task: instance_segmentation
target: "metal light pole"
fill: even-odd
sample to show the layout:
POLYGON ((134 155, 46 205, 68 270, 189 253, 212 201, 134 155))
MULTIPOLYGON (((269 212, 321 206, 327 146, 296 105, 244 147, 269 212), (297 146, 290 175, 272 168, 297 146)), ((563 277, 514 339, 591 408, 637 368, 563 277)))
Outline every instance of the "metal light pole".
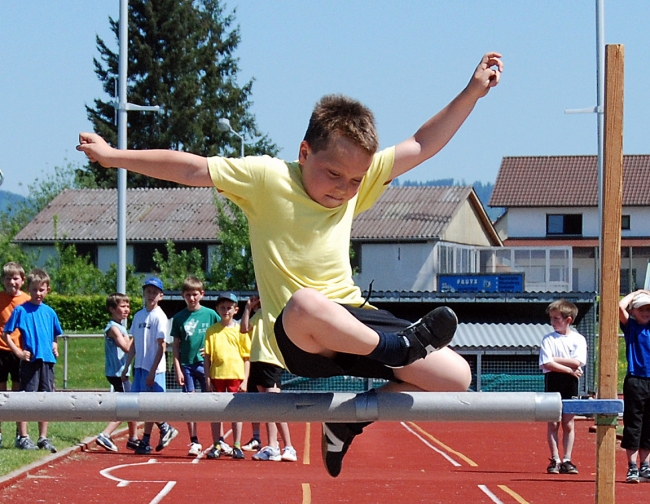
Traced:
POLYGON ((239 133, 233 129, 228 118, 219 118, 218 121, 217 126, 220 131, 224 132, 228 131, 240 138, 241 142, 241 151, 240 157, 243 158, 244 156, 244 146, 245 144, 243 135, 239 133))
MULTIPOLYGON (((117 110, 118 128, 118 149, 127 149, 127 111, 145 111, 160 112, 160 106, 138 106, 127 102, 127 74, 128 52, 128 0, 120 0, 119 38, 118 87, 118 103, 113 104, 117 110)), ((125 168, 118 168, 117 198, 118 202, 117 229, 117 292, 126 293, 126 202, 127 174, 125 168)))
POLYGON ((598 212, 599 221, 598 225, 599 233, 598 257, 596 259, 596 280, 595 284, 596 290, 599 290, 601 274, 600 267, 600 256, 602 249, 602 233, 601 229, 603 220, 602 209, 603 159, 604 131, 604 91, 605 69, 605 39, 604 16, 604 0, 595 0, 596 28, 596 46, 597 66, 596 70, 597 84, 597 106, 583 109, 566 109, 565 113, 597 113, 597 136, 598 140, 597 161, 597 176, 598 212))

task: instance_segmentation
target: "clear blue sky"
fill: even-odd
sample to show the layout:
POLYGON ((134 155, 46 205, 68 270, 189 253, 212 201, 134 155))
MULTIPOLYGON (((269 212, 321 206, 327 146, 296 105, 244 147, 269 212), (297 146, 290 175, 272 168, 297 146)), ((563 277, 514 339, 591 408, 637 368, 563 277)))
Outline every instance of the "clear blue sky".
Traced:
MULTIPOLYGON (((461 90, 484 52, 494 50, 502 52, 505 66, 501 84, 482 100, 461 130, 439 155, 415 169, 403 179, 420 180, 451 178, 468 183, 494 181, 503 156, 532 155, 597 154, 596 115, 565 115, 564 109, 593 107, 596 103, 595 0, 546 0, 542 1, 500 0, 384 0, 380 1, 360 0, 229 0, 227 10, 235 8, 242 39, 237 54, 240 60, 241 82, 254 78, 252 110, 262 131, 281 147, 281 157, 294 160, 313 105, 324 94, 341 92, 359 99, 375 111, 382 146, 389 146, 406 138, 461 90)), ((106 99, 93 70, 96 33, 117 51, 117 44, 109 30, 108 16, 118 19, 120 0, 1 0, 0 7, 0 166, 6 178, 2 189, 26 195, 26 186, 53 173, 55 166, 86 163, 84 157, 74 149, 78 132, 90 128, 83 105, 92 105, 94 98, 106 99)), ((646 0, 605 0, 605 43, 625 45, 625 104, 624 153, 650 153, 650 65, 647 58, 650 47, 650 6, 646 0)))

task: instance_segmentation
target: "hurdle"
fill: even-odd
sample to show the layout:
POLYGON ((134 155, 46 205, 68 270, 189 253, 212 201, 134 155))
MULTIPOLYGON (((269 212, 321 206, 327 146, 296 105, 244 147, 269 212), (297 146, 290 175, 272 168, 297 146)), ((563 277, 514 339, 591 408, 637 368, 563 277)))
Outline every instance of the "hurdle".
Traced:
POLYGON ((163 418, 168 421, 193 421, 334 422, 399 421, 423 421, 438 422, 457 421, 480 422, 552 422, 560 420, 562 413, 597 414, 617 414, 622 411, 622 401, 580 400, 563 402, 558 393, 514 392, 398 392, 376 393, 372 391, 358 394, 321 392, 310 393, 254 394, 211 393, 185 394, 67 392, 0 393, 0 421, 158 421, 163 418))

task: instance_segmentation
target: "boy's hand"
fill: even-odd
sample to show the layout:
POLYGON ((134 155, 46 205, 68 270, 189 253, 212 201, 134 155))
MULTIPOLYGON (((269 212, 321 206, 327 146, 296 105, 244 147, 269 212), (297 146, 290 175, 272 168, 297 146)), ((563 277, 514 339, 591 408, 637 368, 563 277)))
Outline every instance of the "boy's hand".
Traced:
POLYGON ((479 99, 484 96, 489 92, 490 88, 495 87, 499 82, 501 73, 503 70, 503 64, 500 53, 490 52, 485 54, 476 69, 467 87, 471 91, 476 94, 479 99))
POLYGON ((22 352, 22 356, 20 356, 20 358, 21 360, 30 361, 32 356, 30 352, 27 350, 23 350, 22 352))
POLYGON ((104 167, 111 167, 110 163, 108 159, 114 149, 101 137, 99 135, 92 133, 79 133, 79 144, 76 149, 86 154, 88 158, 91 162, 97 162, 104 167))

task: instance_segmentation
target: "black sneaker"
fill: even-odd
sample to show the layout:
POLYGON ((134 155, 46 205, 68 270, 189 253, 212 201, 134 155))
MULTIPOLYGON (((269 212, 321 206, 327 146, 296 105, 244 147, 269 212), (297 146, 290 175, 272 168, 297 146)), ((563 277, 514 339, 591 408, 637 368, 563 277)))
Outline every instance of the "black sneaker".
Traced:
POLYGON ((403 346, 407 347, 408 351, 406 361, 401 366, 405 366, 419 359, 425 358, 428 354, 445 347, 451 342, 456 331, 458 323, 456 315, 449 307, 444 306, 436 308, 427 314, 418 321, 398 333, 403 346))
POLYGON ((552 474, 559 474, 560 470, 560 465, 561 465, 558 460, 551 458, 549 464, 547 468, 547 473, 552 474))
POLYGON ((128 439, 127 443, 126 444, 126 448, 130 450, 136 450, 140 444, 140 440, 136 438, 137 439, 128 439))
POLYGON ((156 447, 156 452, 160 451, 169 445, 174 438, 178 435, 178 431, 174 427, 167 425, 166 428, 160 429, 160 439, 159 443, 156 447))
POLYGON ((639 471, 637 465, 632 465, 634 466, 629 466, 628 471, 626 477, 626 483, 629 483, 634 484, 639 483, 639 471))
POLYGON ((337 477, 340 473, 342 465, 342 461, 350 445, 355 437, 362 432, 363 428, 371 423, 367 422, 365 423, 322 423, 322 455, 324 463, 328 473, 333 477, 337 477))
POLYGON ((221 454, 221 452, 219 448, 215 445, 214 445, 211 450, 207 453, 207 458, 210 459, 216 459, 220 458, 221 454))
POLYGON ((135 453, 141 455, 147 455, 151 454, 152 450, 151 444, 147 443, 143 443, 141 440, 138 445, 135 449, 135 453))
POLYGON ((245 459, 244 453, 243 453, 242 449, 238 448, 239 447, 233 447, 232 459, 235 460, 241 460, 245 459))
POLYGON ((52 452, 50 453, 55 453, 58 451, 50 441, 49 439, 45 438, 39 438, 37 442, 37 444, 38 448, 46 450, 52 452))
POLYGON ((15 443, 15 447, 19 449, 26 450, 38 450, 38 446, 27 436, 24 437, 17 437, 15 443))
POLYGON ((649 465, 644 463, 645 464, 642 464, 639 470, 639 476, 642 478, 646 479, 650 479, 650 467, 649 465))
POLYGON ((560 473, 563 474, 578 474, 578 470, 576 466, 570 461, 565 461, 560 464, 560 473))

